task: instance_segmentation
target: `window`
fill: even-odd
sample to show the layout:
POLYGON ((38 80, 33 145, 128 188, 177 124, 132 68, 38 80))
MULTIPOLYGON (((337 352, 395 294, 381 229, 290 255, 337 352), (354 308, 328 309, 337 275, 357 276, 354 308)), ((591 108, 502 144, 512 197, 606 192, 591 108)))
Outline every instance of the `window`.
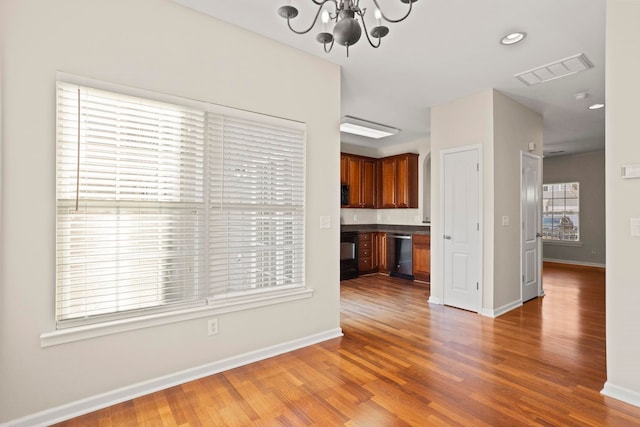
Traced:
POLYGON ((543 239, 550 241, 566 241, 575 242, 580 240, 579 189, 579 182, 571 182, 567 183, 547 184, 543 185, 543 239))
POLYGON ((219 299, 278 289, 304 286, 304 198, 305 128, 302 124, 208 104, 172 98, 169 102, 134 96, 58 81, 57 90, 57 130, 56 317, 58 328, 105 321, 214 303, 219 299))

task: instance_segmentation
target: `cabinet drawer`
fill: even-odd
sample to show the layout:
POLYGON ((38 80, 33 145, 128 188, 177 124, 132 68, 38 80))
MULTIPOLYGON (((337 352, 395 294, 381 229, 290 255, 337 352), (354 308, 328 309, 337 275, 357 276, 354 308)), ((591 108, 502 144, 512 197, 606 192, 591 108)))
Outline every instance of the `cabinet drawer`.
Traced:
POLYGON ((361 241, 359 245, 359 249, 362 250, 370 250, 371 248, 371 242, 369 241, 361 241))
POLYGON ((359 258, 370 258, 372 254, 371 251, 372 250, 366 250, 360 249, 359 254, 359 258))
POLYGON ((359 267, 359 271, 364 272, 370 271, 371 269, 371 259, 369 258, 359 258, 358 263, 359 267))
POLYGON ((358 237, 360 242, 370 242, 371 240, 371 233, 359 233, 358 237))

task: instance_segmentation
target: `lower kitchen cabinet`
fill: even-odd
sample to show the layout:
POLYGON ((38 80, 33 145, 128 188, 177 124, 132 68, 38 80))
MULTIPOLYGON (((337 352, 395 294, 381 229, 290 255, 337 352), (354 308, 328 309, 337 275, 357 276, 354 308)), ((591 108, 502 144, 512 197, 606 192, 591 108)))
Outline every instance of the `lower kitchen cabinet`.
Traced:
POLYGON ((369 273, 374 271, 373 262, 373 240, 372 235, 377 233, 366 232, 362 232, 358 234, 358 265, 360 274, 364 274, 369 273))
POLYGON ((428 282, 430 281, 430 235, 414 234, 412 237, 413 244, 412 249, 412 265, 414 278, 417 280, 428 282))
POLYGON ((387 232, 378 232, 376 237, 377 243, 378 271, 381 273, 388 273, 387 258, 387 232))
POLYGON ((364 274, 376 272, 388 273, 387 264, 387 232, 362 232, 358 234, 358 259, 359 273, 364 274))

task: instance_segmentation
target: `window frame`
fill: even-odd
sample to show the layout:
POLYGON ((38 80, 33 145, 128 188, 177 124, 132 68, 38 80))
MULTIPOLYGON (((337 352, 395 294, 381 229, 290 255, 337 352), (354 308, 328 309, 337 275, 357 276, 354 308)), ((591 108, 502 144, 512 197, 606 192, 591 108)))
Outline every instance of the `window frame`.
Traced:
MULTIPOLYGON (((302 257, 302 282, 287 286, 277 286, 237 291, 223 295, 210 295, 203 299, 203 303, 184 307, 179 306, 174 309, 145 312, 133 312, 128 316, 105 317, 104 322, 71 324, 65 328, 43 333, 40 341, 43 347, 130 330, 225 313, 311 297, 314 291, 306 287, 306 280, 304 270, 305 257, 304 244, 306 212, 304 198, 305 186, 303 181, 303 197, 301 219, 302 257)), ((60 72, 56 76, 57 81, 100 89, 155 101, 171 103, 204 110, 206 114, 215 113, 231 114, 235 117, 245 117, 288 124, 303 130, 302 142, 303 148, 302 161, 302 175, 305 176, 306 162, 306 125, 298 122, 199 101, 113 84, 60 72)), ((205 273, 205 288, 209 289, 210 284, 206 283, 208 277, 205 273)), ((203 262, 208 262, 204 255, 203 262)))
POLYGON ((582 246, 581 223, 581 198, 580 193, 581 189, 581 185, 579 181, 568 181, 564 182, 558 182, 544 183, 542 190, 542 240, 544 244, 571 246, 582 246), (563 231, 558 230, 558 235, 564 238, 552 238, 547 235, 548 233, 545 227, 545 218, 551 217, 552 225, 551 234, 555 228, 566 228, 571 227, 576 230, 570 234, 563 231), (564 197, 545 197, 546 186, 563 186, 564 197), (563 210, 556 210, 551 206, 549 210, 546 201, 551 201, 551 205, 554 200, 562 200, 563 210), (575 199, 566 197, 568 186, 577 186, 575 199), (576 210, 567 209, 567 200, 576 199, 576 210), (557 227, 553 227, 554 217, 561 217, 557 227), (577 217, 577 225, 575 225, 568 216, 573 216, 577 217), (569 224, 565 225, 560 224, 565 217, 569 219, 569 224), (576 239, 565 238, 565 233, 569 235, 577 235, 576 239))

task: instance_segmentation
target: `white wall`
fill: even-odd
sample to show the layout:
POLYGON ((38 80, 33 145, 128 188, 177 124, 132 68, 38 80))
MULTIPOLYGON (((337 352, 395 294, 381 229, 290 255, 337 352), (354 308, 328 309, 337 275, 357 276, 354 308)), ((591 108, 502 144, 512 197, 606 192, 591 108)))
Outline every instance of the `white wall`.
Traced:
POLYGON ((548 157, 544 159, 544 170, 543 174, 545 183, 559 183, 576 181, 580 183, 580 238, 581 246, 569 246, 548 242, 544 242, 543 255, 545 260, 556 261, 586 265, 605 266, 605 151, 599 151, 571 155, 555 157, 548 157))
POLYGON ((370 147, 364 147, 351 144, 342 143, 341 148, 342 152, 376 158, 380 158, 405 153, 418 153, 418 184, 419 188, 418 195, 418 209, 363 209, 341 208, 341 224, 374 224, 397 225, 423 225, 424 215, 424 193, 422 188, 424 181, 424 159, 430 154, 431 148, 430 138, 421 138, 407 143, 378 148, 370 147))
POLYGON ((0 423, 40 411, 249 352, 328 331, 339 331, 339 276, 337 247, 339 235, 339 163, 340 71, 338 66, 182 7, 167 0, 55 0, 3 0, 4 15, 0 24, 3 34, 2 89, 2 210, 0 308, 0 423), (307 175, 306 284, 316 291, 313 298, 219 316, 220 335, 207 337, 205 319, 187 321, 45 348, 40 348, 40 333, 54 331, 55 237, 55 78, 57 70, 120 84, 283 117, 307 123, 307 175), (333 229, 319 230, 319 216, 331 216, 333 229))
POLYGON ((640 406, 640 338, 638 303, 640 299, 640 237, 632 237, 630 230, 630 217, 640 218, 640 179, 621 179, 620 166, 627 164, 640 164, 640 144, 638 140, 638 110, 637 103, 640 96, 640 56, 636 54, 640 43, 640 0, 607 0, 606 82, 606 257, 606 300, 607 380, 603 393, 635 404, 640 406))

